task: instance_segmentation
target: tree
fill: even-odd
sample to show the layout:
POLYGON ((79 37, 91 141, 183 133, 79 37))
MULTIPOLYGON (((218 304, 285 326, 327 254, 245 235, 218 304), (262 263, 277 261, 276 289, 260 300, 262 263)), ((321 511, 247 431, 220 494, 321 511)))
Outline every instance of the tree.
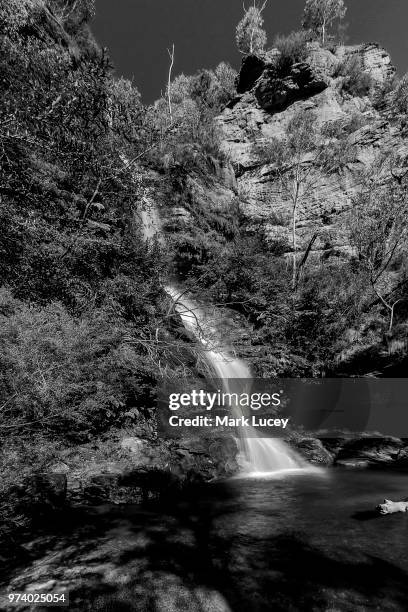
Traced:
POLYGON ((53 12, 61 21, 65 22, 74 16, 76 16, 78 22, 89 21, 95 13, 95 0, 54 0, 50 3, 50 7, 53 12))
POLYGON ((170 57, 170 62, 168 74, 168 83, 167 92, 169 112, 170 120, 170 124, 174 123, 173 122, 172 98, 171 86, 172 72, 174 64, 175 56, 175 46, 173 42, 171 52, 168 48, 169 59, 170 57))
POLYGON ((376 168, 377 180, 367 180, 366 188, 356 199, 352 210, 348 217, 350 241, 356 250, 360 268, 372 292, 389 313, 388 333, 392 331, 394 323, 395 308, 403 299, 402 287, 398 271, 406 254, 408 202, 406 192, 406 188, 401 177, 397 177, 397 183, 381 184, 380 174, 376 168))
POLYGON ((239 51, 244 54, 251 54, 259 52, 263 50, 267 41, 266 31, 262 28, 264 21, 262 14, 268 0, 266 0, 260 8, 256 4, 256 0, 254 0, 254 4, 248 9, 244 8, 245 12, 244 16, 236 28, 236 41, 239 51))
POLYGON ((347 9, 344 3, 344 0, 306 0, 302 24, 304 28, 312 31, 319 36, 323 45, 326 43, 327 35, 334 22, 344 19, 347 9))
POLYGON ((235 82, 237 77, 237 73, 235 69, 231 67, 231 65, 225 62, 222 62, 215 68, 214 72, 218 87, 221 89, 226 97, 226 100, 233 98, 236 93, 236 87, 235 82))
MULTIPOLYGON (((300 269, 298 265, 298 250, 297 229, 299 210, 311 195, 315 186, 315 179, 313 172, 316 163, 322 152, 317 148, 318 142, 315 113, 311 112, 298 111, 288 124, 286 140, 282 141, 275 139, 268 143, 266 152, 269 162, 274 164, 283 196, 291 203, 291 225, 293 260, 292 290, 296 290, 298 284, 300 269)), ((305 256, 302 260, 302 267, 306 262, 305 256)), ((259 145, 256 145, 258 149, 259 155, 259 145)))

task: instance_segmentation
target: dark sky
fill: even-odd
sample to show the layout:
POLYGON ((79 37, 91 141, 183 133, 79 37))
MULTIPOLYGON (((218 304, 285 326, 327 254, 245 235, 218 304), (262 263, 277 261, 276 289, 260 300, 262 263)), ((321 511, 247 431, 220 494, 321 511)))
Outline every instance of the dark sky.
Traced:
MULTIPOLYGON (((92 28, 101 45, 108 47, 118 74, 133 78, 143 97, 144 102, 149 103, 158 98, 165 84, 168 67, 167 49, 174 41, 176 49, 176 59, 174 74, 192 74, 200 68, 212 68, 225 59, 238 69, 240 56, 235 47, 235 26, 243 14, 242 0, 96 0, 97 13, 92 28)), ((347 0, 348 11, 346 20, 349 24, 349 43, 378 41, 388 49, 400 73, 408 71, 408 4, 407 0, 347 0)), ((269 0, 264 16, 270 44, 276 33, 287 33, 299 27, 305 0, 269 0)))

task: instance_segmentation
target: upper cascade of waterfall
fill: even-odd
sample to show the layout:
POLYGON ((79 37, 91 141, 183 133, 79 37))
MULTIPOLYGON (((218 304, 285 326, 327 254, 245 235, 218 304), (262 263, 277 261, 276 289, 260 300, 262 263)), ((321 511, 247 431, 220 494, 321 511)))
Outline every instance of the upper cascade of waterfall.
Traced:
POLYGON ((251 378, 251 373, 249 368, 245 362, 237 358, 222 345, 222 340, 218 331, 214 323, 209 318, 205 311, 196 304, 182 292, 171 286, 166 286, 165 290, 169 296, 173 299, 174 306, 181 318, 186 329, 192 332, 202 345, 207 359, 214 371, 220 379, 242 379, 251 378))

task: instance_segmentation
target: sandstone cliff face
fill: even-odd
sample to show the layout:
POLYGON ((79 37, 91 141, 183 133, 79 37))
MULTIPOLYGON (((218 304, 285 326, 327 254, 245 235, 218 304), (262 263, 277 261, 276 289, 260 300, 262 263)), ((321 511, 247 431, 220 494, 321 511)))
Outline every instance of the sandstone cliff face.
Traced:
POLYGON ((305 60, 293 65, 288 76, 279 78, 274 67, 280 51, 273 50, 261 56, 249 56, 244 59, 237 83, 239 95, 217 119, 222 137, 222 150, 234 167, 243 213, 254 226, 263 226, 271 238, 278 237, 289 240, 290 205, 280 187, 273 165, 259 155, 259 146, 278 140, 284 140, 289 122, 300 112, 314 111, 318 128, 328 135, 323 140, 324 147, 330 149, 338 144, 338 137, 327 130, 328 126, 343 127, 342 146, 348 157, 340 167, 329 169, 314 162, 312 173, 313 191, 299 209, 299 246, 305 248, 314 232, 319 233, 313 249, 338 253, 348 249, 342 221, 342 214, 349 209, 361 185, 361 175, 378 153, 397 154, 402 158, 408 157, 408 146, 400 127, 388 119, 385 112, 377 110, 373 102, 376 93, 388 85, 396 73, 387 52, 376 44, 339 47, 332 51, 322 48, 316 43, 309 43, 305 60), (345 86, 348 66, 352 65, 353 57, 361 68, 363 77, 370 85, 367 95, 348 92, 345 86))

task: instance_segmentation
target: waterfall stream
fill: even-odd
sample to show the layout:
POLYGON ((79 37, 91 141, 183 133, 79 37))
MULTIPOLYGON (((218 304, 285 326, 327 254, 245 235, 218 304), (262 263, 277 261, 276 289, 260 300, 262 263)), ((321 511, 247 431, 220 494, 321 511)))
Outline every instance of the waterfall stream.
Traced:
MULTIPOLYGON (((205 357, 216 377, 221 378, 224 392, 231 393, 234 380, 251 379, 251 372, 245 362, 237 358, 225 348, 220 346, 220 335, 209 315, 192 300, 174 286, 168 285, 163 288, 173 301, 175 310, 179 314, 186 329, 192 333, 202 345, 205 357)), ((239 461, 241 468, 240 477, 249 477, 264 478, 294 472, 305 472, 318 471, 318 469, 310 465, 284 442, 279 439, 259 437, 253 429, 249 436, 239 437, 240 456, 239 461)), ((162 244, 164 243, 159 214, 152 200, 146 197, 143 203, 141 218, 144 237, 146 241, 156 239, 162 244)))
MULTIPOLYGON (((234 392, 234 380, 251 379, 251 373, 245 362, 235 357, 228 351, 219 345, 216 336, 217 332, 205 312, 194 303, 191 299, 186 297, 173 286, 168 286, 164 289, 172 299, 176 310, 180 316, 186 329, 192 332, 202 345, 207 360, 217 377, 222 380, 223 390, 228 393, 234 392)), ((239 438, 241 472, 240 476, 265 477, 294 471, 305 470, 310 471, 314 469, 284 442, 275 438, 260 438, 253 429, 247 436, 239 438)))

